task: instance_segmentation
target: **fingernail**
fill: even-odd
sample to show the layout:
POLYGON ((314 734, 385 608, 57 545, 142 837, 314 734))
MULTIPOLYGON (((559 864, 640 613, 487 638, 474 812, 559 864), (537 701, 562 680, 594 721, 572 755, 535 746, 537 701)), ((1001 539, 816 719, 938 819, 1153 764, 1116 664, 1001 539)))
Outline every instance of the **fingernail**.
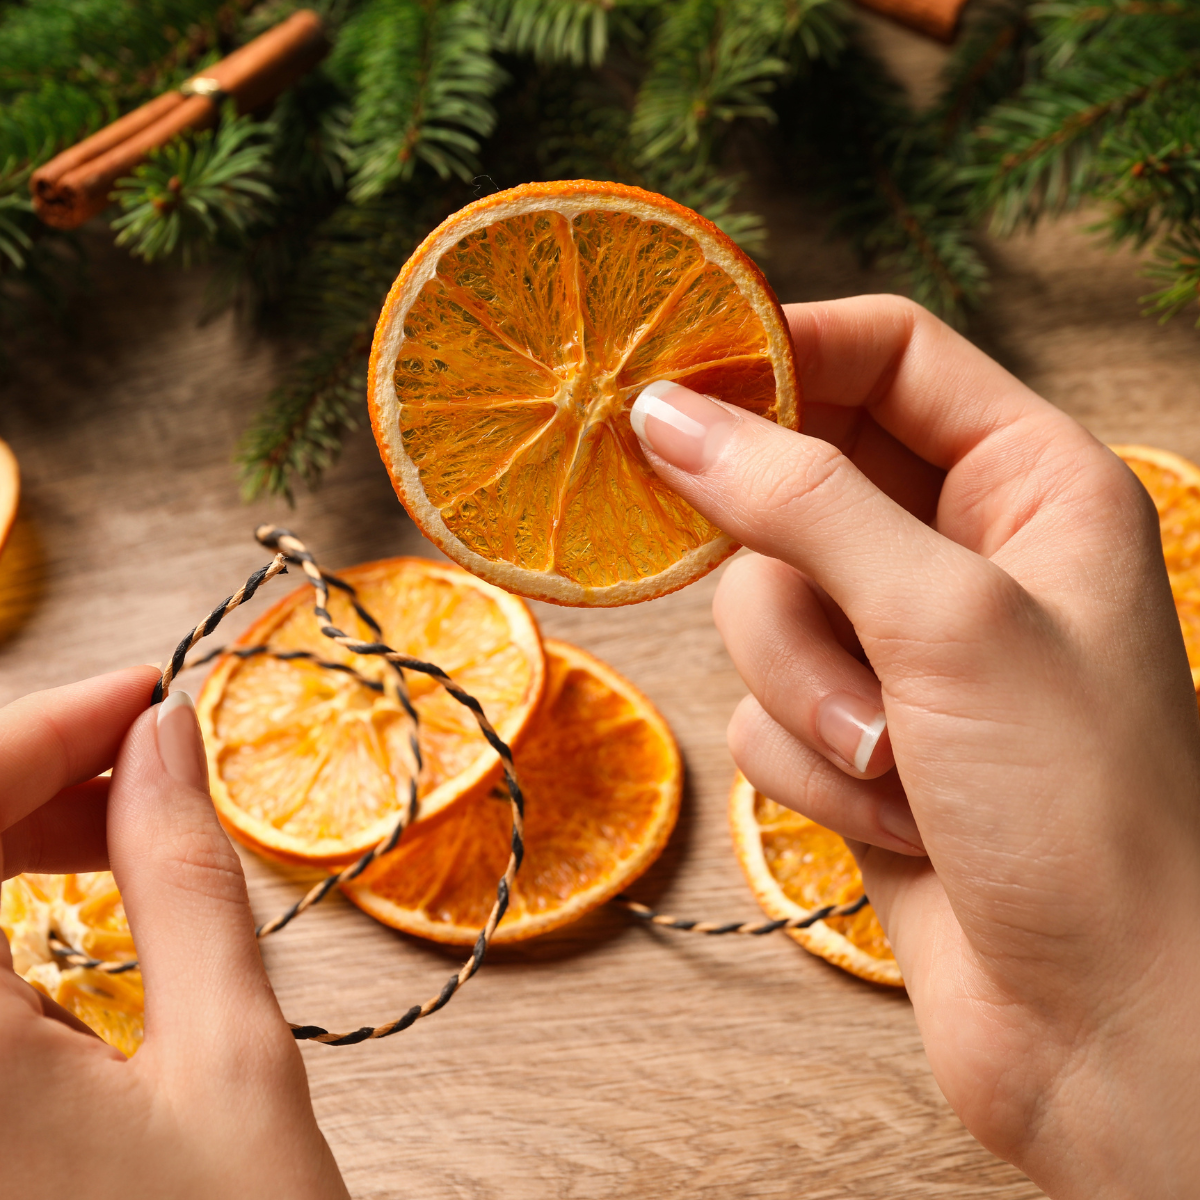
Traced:
POLYGON ((915 849, 924 852, 923 841, 908 803, 900 799, 889 799, 884 801, 879 810, 879 822, 883 829, 915 849))
POLYGON ((698 473, 711 465, 738 420, 735 415, 709 398, 671 381, 657 381, 642 389, 630 411, 631 425, 638 438, 669 463, 689 473, 698 473))
POLYGON ((886 727, 886 717, 876 704, 851 694, 834 694, 825 697, 818 706, 817 733, 829 748, 860 774, 865 774, 886 727))
POLYGON ((160 757, 166 770, 175 780, 204 791, 208 791, 208 771, 203 742, 194 704, 190 695, 184 691, 177 690, 172 692, 159 706, 157 720, 157 738, 160 757))

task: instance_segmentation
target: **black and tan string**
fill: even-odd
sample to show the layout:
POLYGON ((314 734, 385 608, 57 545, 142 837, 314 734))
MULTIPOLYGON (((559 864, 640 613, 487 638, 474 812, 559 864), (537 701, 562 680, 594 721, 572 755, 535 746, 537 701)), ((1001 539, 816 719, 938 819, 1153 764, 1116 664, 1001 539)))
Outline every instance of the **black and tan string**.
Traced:
MULTIPOLYGON (((258 926, 257 935, 262 938, 281 929, 340 885, 357 877, 378 858, 394 849, 418 813, 418 780, 423 764, 418 740, 419 718, 409 696, 405 672, 410 670, 433 678, 450 696, 471 711, 484 738, 499 756, 512 816, 511 853, 504 873, 496 885, 496 900, 467 960, 437 994, 389 1022, 338 1034, 315 1025, 290 1025, 296 1039, 341 1046, 389 1036, 440 1010, 482 966, 497 927, 505 913, 524 853, 524 802, 510 748, 497 734, 479 702, 436 665, 399 653, 382 640, 382 628, 361 603, 353 586, 321 568, 303 543, 288 530, 264 524, 254 532, 259 542, 277 554, 180 641, 153 692, 152 705, 165 699, 177 674, 227 653, 243 658, 269 656, 284 661, 304 660, 318 667, 347 674, 375 692, 391 691, 408 717, 412 763, 407 800, 389 836, 339 873, 329 875, 284 912, 258 926), (328 660, 305 650, 278 650, 266 645, 215 649, 189 662, 186 655, 232 611, 252 598, 263 584, 287 570, 287 563, 299 564, 316 592, 314 610, 322 634, 354 655, 382 658, 393 670, 386 683, 367 677, 347 663, 328 660), (352 637, 334 625, 328 609, 330 587, 345 593, 356 613, 377 640, 368 642, 352 637)), ((659 927, 708 935, 738 934, 759 936, 779 931, 807 928, 827 918, 854 915, 869 903, 865 895, 847 904, 825 906, 802 916, 764 922, 717 923, 689 920, 662 914, 624 896, 612 901, 636 918, 659 927)), ((118 962, 93 959, 52 935, 49 948, 65 964, 115 974, 136 970, 137 961, 118 962)))

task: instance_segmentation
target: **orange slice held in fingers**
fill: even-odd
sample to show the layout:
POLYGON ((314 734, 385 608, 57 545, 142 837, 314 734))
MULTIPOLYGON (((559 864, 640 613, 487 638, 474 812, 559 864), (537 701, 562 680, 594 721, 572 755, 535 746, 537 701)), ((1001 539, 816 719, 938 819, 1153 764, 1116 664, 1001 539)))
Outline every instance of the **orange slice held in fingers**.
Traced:
POLYGON ((1149 493, 1159 514, 1161 539, 1171 588, 1183 634, 1194 685, 1200 692, 1200 467, 1172 452, 1141 445, 1115 445, 1110 448, 1134 471, 1149 493))
MULTIPOLYGON (((738 772, 730 797, 730 815, 735 852, 758 903, 773 920, 801 917, 818 908, 853 901, 863 894, 862 878, 854 858, 841 837, 805 817, 763 796, 738 772)), ((899 987, 904 984, 887 939, 870 905, 849 917, 831 917, 808 928, 788 931, 808 951, 871 982, 899 987)))
MULTIPOLYGON (((494 935, 497 943, 521 941, 574 921, 621 891, 644 872, 663 850, 678 815, 682 778, 681 759, 668 726, 646 698, 624 678, 580 648, 547 639, 547 686, 541 707, 514 759, 526 800, 525 857, 516 878, 508 911, 494 935)), ((444 943, 473 944, 490 910, 510 852, 511 822, 508 798, 486 791, 463 797, 451 807, 408 830, 399 846, 342 889, 357 906, 391 927, 444 943)))
MULTIPOLYGON (((205 683, 197 705, 208 753, 211 791, 219 817, 234 837, 269 857, 288 862, 335 866, 361 855, 387 836, 407 802, 412 768, 409 744, 410 724, 392 688, 374 692, 357 679, 303 660, 224 656, 205 683)), ((411 557, 357 565, 340 574, 383 628, 383 640, 401 652, 437 664, 480 701, 501 739, 516 745, 539 704, 546 669, 538 630, 526 603, 452 565, 411 557)), ((425 818, 500 775, 499 755, 486 744, 471 713, 428 677, 409 671, 410 696, 420 718, 420 746, 425 766, 420 778, 421 815, 425 818)), ((312 609, 314 592, 307 586, 284 598, 238 639, 237 646, 311 651, 324 660, 346 663, 376 682, 386 681, 392 670, 379 658, 352 655, 322 635, 312 609)), ((354 637, 377 640, 344 594, 334 589, 328 605, 334 624, 354 637)))
POLYGON ((51 937, 95 960, 126 962, 137 958, 120 895, 110 871, 81 874, 50 875, 30 873, 16 876, 0 885, 0 928, 9 940, 15 973, 83 1021, 103 1039, 130 1057, 142 1043, 144 994, 141 973, 137 969, 114 975, 87 967, 69 966, 51 950, 51 937))
POLYGON ((453 559, 477 575, 521 595, 571 605, 618 605, 657 597, 697 579, 733 552, 734 544, 656 478, 630 425, 629 410, 641 389, 655 380, 673 380, 796 429, 799 399, 791 338, 779 304, 759 269, 715 225, 667 198, 621 184, 575 181, 528 184, 478 200, 446 220, 414 251, 389 293, 376 330, 369 372, 369 404, 375 436, 399 497, 423 533, 453 559))

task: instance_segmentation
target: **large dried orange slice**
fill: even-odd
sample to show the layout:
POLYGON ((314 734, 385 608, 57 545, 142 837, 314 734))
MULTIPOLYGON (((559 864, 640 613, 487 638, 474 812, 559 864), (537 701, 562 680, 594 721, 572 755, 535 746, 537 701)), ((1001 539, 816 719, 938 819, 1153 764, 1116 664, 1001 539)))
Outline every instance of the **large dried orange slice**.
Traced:
POLYGON ((140 970, 111 974, 93 968, 64 966, 48 944, 52 934, 68 947, 101 961, 129 962, 137 957, 119 892, 110 871, 81 874, 21 874, 0 885, 0 926, 9 941, 16 973, 79 1018, 106 1041, 130 1057, 142 1043, 144 994, 140 970))
POLYGON ((1142 445, 1115 445, 1110 448, 1128 464, 1149 492, 1159 514, 1161 538, 1172 592, 1181 625, 1194 684, 1200 692, 1200 467, 1172 452, 1142 445))
MULTIPOLYGON (((682 780, 681 759, 668 725, 645 697, 628 681, 585 651, 560 641, 546 640, 547 686, 540 710, 514 760, 526 799, 525 852, 507 912, 494 937, 497 943, 521 941, 572 922, 622 890, 645 871, 663 849, 677 818, 682 780)), ((408 831, 399 847, 343 888, 352 901, 371 915, 397 929, 444 943, 472 944, 487 917, 510 853, 511 817, 507 798, 489 791, 465 797, 448 810, 408 831)))
MULTIPOLYGON (((407 799, 411 769, 408 722, 393 691, 373 692, 358 679, 309 663, 261 656, 244 659, 224 656, 205 683, 197 706, 208 752, 212 796, 222 822, 241 842, 282 861, 331 865, 352 860, 386 837, 407 799)), ((454 566, 415 558, 398 558, 355 566, 340 574, 383 628, 383 639, 396 650, 437 664, 479 700, 502 740, 517 743, 540 701, 545 671, 539 632, 526 603, 454 566)), ((499 773, 499 757, 485 742, 471 713, 425 675, 408 673, 412 700, 418 713, 424 769, 420 777, 421 817, 427 817, 499 773)), ((321 634, 312 610, 313 590, 307 586, 286 597, 248 629, 236 645, 308 650, 327 660, 347 663, 372 680, 383 681, 390 670, 380 659, 349 654, 321 634)), ((353 636, 376 640, 344 594, 334 590, 328 607, 335 624, 353 636)))
POLYGON ((375 436, 399 497, 425 535, 453 559, 479 576, 525 596, 570 605, 618 605, 663 595, 708 572, 736 547, 656 478, 629 423, 629 410, 640 389, 656 379, 674 380, 795 428, 800 416, 792 343, 780 306, 760 270, 705 218, 659 195, 615 183, 577 181, 528 184, 475 201, 445 221, 414 251, 389 293, 376 330, 369 372, 369 402, 375 436))
POLYGON ((19 470, 16 459, 11 450, 4 441, 0 439, 0 552, 2 552, 16 516, 19 497, 19 470))
MULTIPOLYGON (((763 796, 738 772, 730 795, 730 817, 736 855, 759 904, 772 919, 801 917, 818 908, 852 901, 862 895, 862 878, 854 859, 841 836, 763 796)), ((809 951, 866 980, 892 986, 903 986, 903 980, 882 928, 869 905, 850 917, 831 917, 806 929, 789 930, 790 935, 809 951)))

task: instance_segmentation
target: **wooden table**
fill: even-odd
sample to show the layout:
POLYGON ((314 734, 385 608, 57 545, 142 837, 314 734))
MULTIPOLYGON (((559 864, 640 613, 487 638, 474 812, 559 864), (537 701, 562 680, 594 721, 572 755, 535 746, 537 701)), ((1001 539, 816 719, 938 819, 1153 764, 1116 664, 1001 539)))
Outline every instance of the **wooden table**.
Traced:
MULTIPOLYGON (((389 1041, 337 1049, 304 1044, 318 1116, 356 1198, 694 1197, 1029 1198, 1042 1193, 971 1140, 942 1099, 928 1069, 906 997, 870 987, 811 957, 788 939, 706 940, 639 927, 607 910, 555 937, 495 954, 484 971, 444 1012, 389 1041)), ((97 292, 79 308, 73 333, 36 332, 15 348, 15 375, 0 393, 0 436, 11 442, 25 473, 21 526, 3 572, 7 597, 21 595, 0 642, 0 701, 125 664, 164 659, 186 628, 265 559, 250 533, 262 519, 290 523, 335 567, 394 553, 432 554, 396 504, 368 432, 355 434, 321 490, 289 509, 277 500, 241 504, 229 454, 250 413, 277 374, 271 350, 243 341, 228 317, 199 328, 196 280, 138 264, 96 245, 97 292)), ((1164 328, 1138 317, 1136 297, 1147 290, 1131 258, 1097 251, 1075 226, 991 247, 997 284, 977 337, 1017 373, 1106 439, 1144 440, 1200 457, 1200 340, 1183 319, 1164 328)), ((535 606, 545 632, 584 644, 637 682, 661 708, 679 736, 688 769, 684 814, 669 850, 636 892, 671 911, 700 917, 751 918, 758 914, 729 847, 724 800, 734 770, 724 743, 724 725, 743 690, 710 620, 714 576, 680 593, 634 609, 585 611, 535 606)), ((266 961, 288 1017, 342 1029, 394 1016, 441 984, 458 955, 391 933, 337 897, 264 945, 266 961)), ((770 271, 785 301, 848 294, 881 286, 787 200, 765 201, 776 237, 770 271)), ((265 917, 299 894, 303 880, 245 855, 255 912, 265 917)))

